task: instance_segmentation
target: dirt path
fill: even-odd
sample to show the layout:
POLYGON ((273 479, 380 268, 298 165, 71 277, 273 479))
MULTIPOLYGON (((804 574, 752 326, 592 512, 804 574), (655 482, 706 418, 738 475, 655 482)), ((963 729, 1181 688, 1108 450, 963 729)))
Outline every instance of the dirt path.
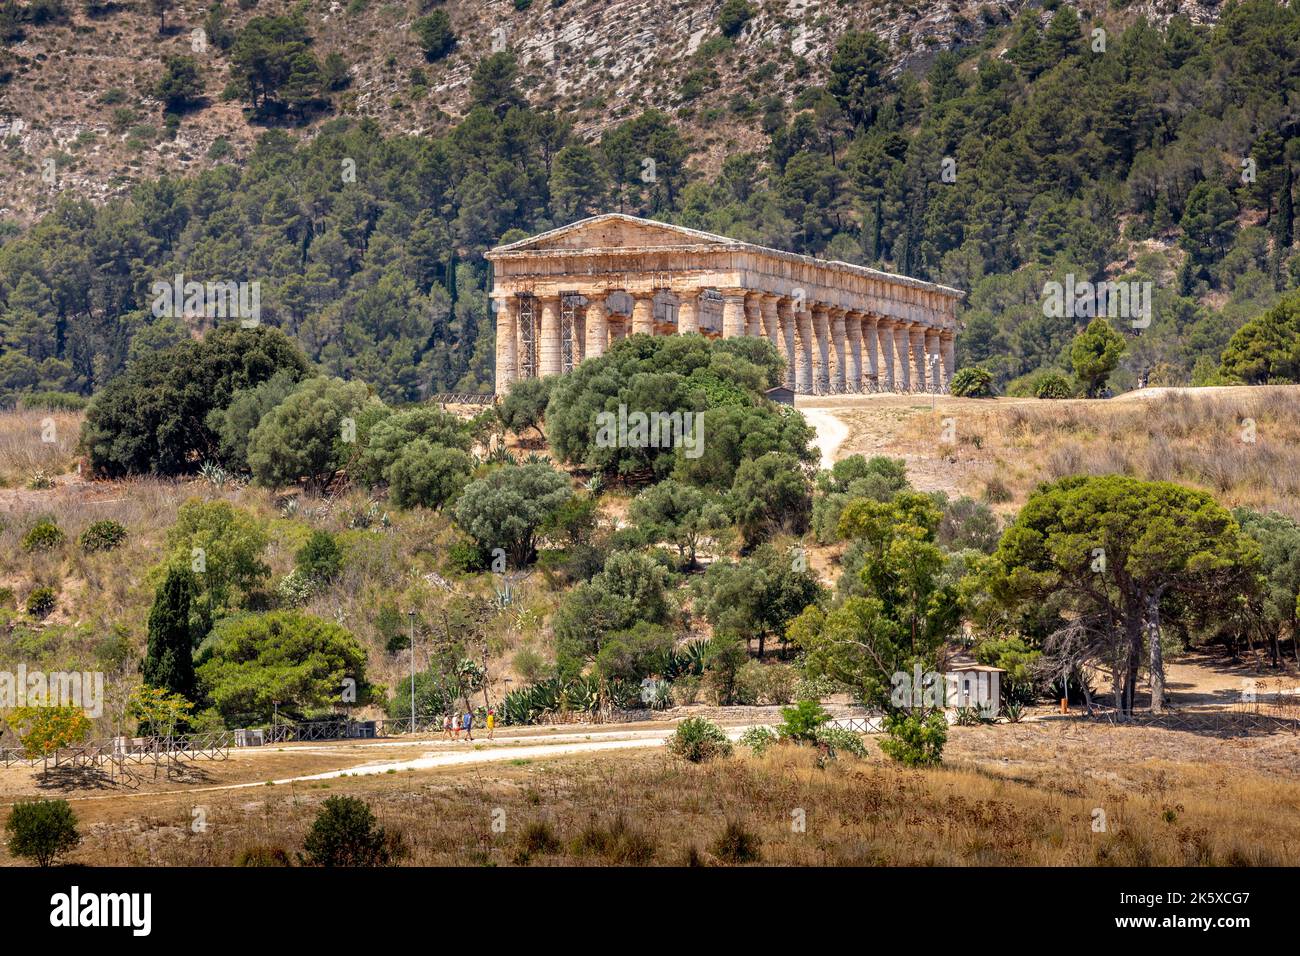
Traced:
MULTIPOLYGON (((96 801, 162 797, 170 795, 228 791, 359 776, 367 776, 499 762, 527 761, 617 750, 662 746, 675 728, 500 737, 493 741, 478 737, 467 751, 460 742, 450 743, 435 740, 412 743, 408 741, 368 743, 367 748, 386 746, 437 748, 424 750, 418 757, 349 765, 329 770, 268 779, 258 779, 215 785, 92 795, 68 795, 69 800, 96 801)), ((310 753, 320 755, 336 754, 342 763, 356 742, 340 741, 337 747, 319 743, 308 748, 242 750, 240 756, 260 756, 265 759, 310 753)), ((727 728, 729 738, 736 741, 748 726, 727 728)))
POLYGON ((829 469, 837 459, 835 453, 848 436, 850 430, 833 412, 825 408, 799 408, 809 424, 815 428, 817 434, 816 443, 821 453, 821 469, 829 469))

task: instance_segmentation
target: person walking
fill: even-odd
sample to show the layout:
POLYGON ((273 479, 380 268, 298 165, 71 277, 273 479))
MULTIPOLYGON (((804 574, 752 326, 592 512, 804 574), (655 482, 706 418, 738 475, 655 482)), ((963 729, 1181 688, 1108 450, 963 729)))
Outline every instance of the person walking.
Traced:
POLYGON ((450 712, 446 712, 444 715, 443 728, 444 736, 448 739, 452 739, 452 716, 450 712))
POLYGON ((466 711, 463 716, 463 726, 468 740, 472 742, 472 731, 473 715, 471 711, 466 711))
POLYGON ((461 723, 462 716, 460 712, 455 712, 453 716, 453 733, 454 739, 460 739, 461 723))
POLYGON ((494 710, 488 709, 485 722, 487 731, 487 736, 489 740, 494 739, 494 735, 495 717, 494 710))

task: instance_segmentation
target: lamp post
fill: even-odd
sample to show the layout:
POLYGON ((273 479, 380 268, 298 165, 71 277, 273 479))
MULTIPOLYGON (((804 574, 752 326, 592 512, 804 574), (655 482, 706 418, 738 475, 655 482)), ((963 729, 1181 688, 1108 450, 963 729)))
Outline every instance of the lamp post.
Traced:
POLYGON ((414 625, 416 613, 413 609, 408 611, 409 625, 410 676, 410 729, 413 736, 415 732, 415 665, 414 642, 414 625))

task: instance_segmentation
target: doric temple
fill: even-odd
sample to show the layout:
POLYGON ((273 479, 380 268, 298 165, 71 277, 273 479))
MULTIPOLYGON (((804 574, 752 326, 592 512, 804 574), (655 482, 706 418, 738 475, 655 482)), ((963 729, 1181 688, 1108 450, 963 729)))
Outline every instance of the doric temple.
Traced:
POLYGON ((496 392, 503 395, 517 379, 565 373, 631 333, 658 335, 700 333, 710 337, 759 336, 770 340, 787 361, 787 385, 800 395, 945 390, 955 368, 956 305, 964 295, 960 290, 855 265, 794 254, 691 229, 620 214, 608 214, 586 219, 487 252, 494 271, 493 301, 496 312, 496 392))

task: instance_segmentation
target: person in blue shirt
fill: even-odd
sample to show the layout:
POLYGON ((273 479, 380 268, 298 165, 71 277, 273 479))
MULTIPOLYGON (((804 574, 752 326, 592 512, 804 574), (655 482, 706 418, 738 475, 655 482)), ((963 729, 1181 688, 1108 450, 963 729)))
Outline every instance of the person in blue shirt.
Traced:
POLYGON ((472 712, 468 711, 464 713, 463 720, 463 726, 468 740, 472 740, 472 732, 473 716, 472 712))

